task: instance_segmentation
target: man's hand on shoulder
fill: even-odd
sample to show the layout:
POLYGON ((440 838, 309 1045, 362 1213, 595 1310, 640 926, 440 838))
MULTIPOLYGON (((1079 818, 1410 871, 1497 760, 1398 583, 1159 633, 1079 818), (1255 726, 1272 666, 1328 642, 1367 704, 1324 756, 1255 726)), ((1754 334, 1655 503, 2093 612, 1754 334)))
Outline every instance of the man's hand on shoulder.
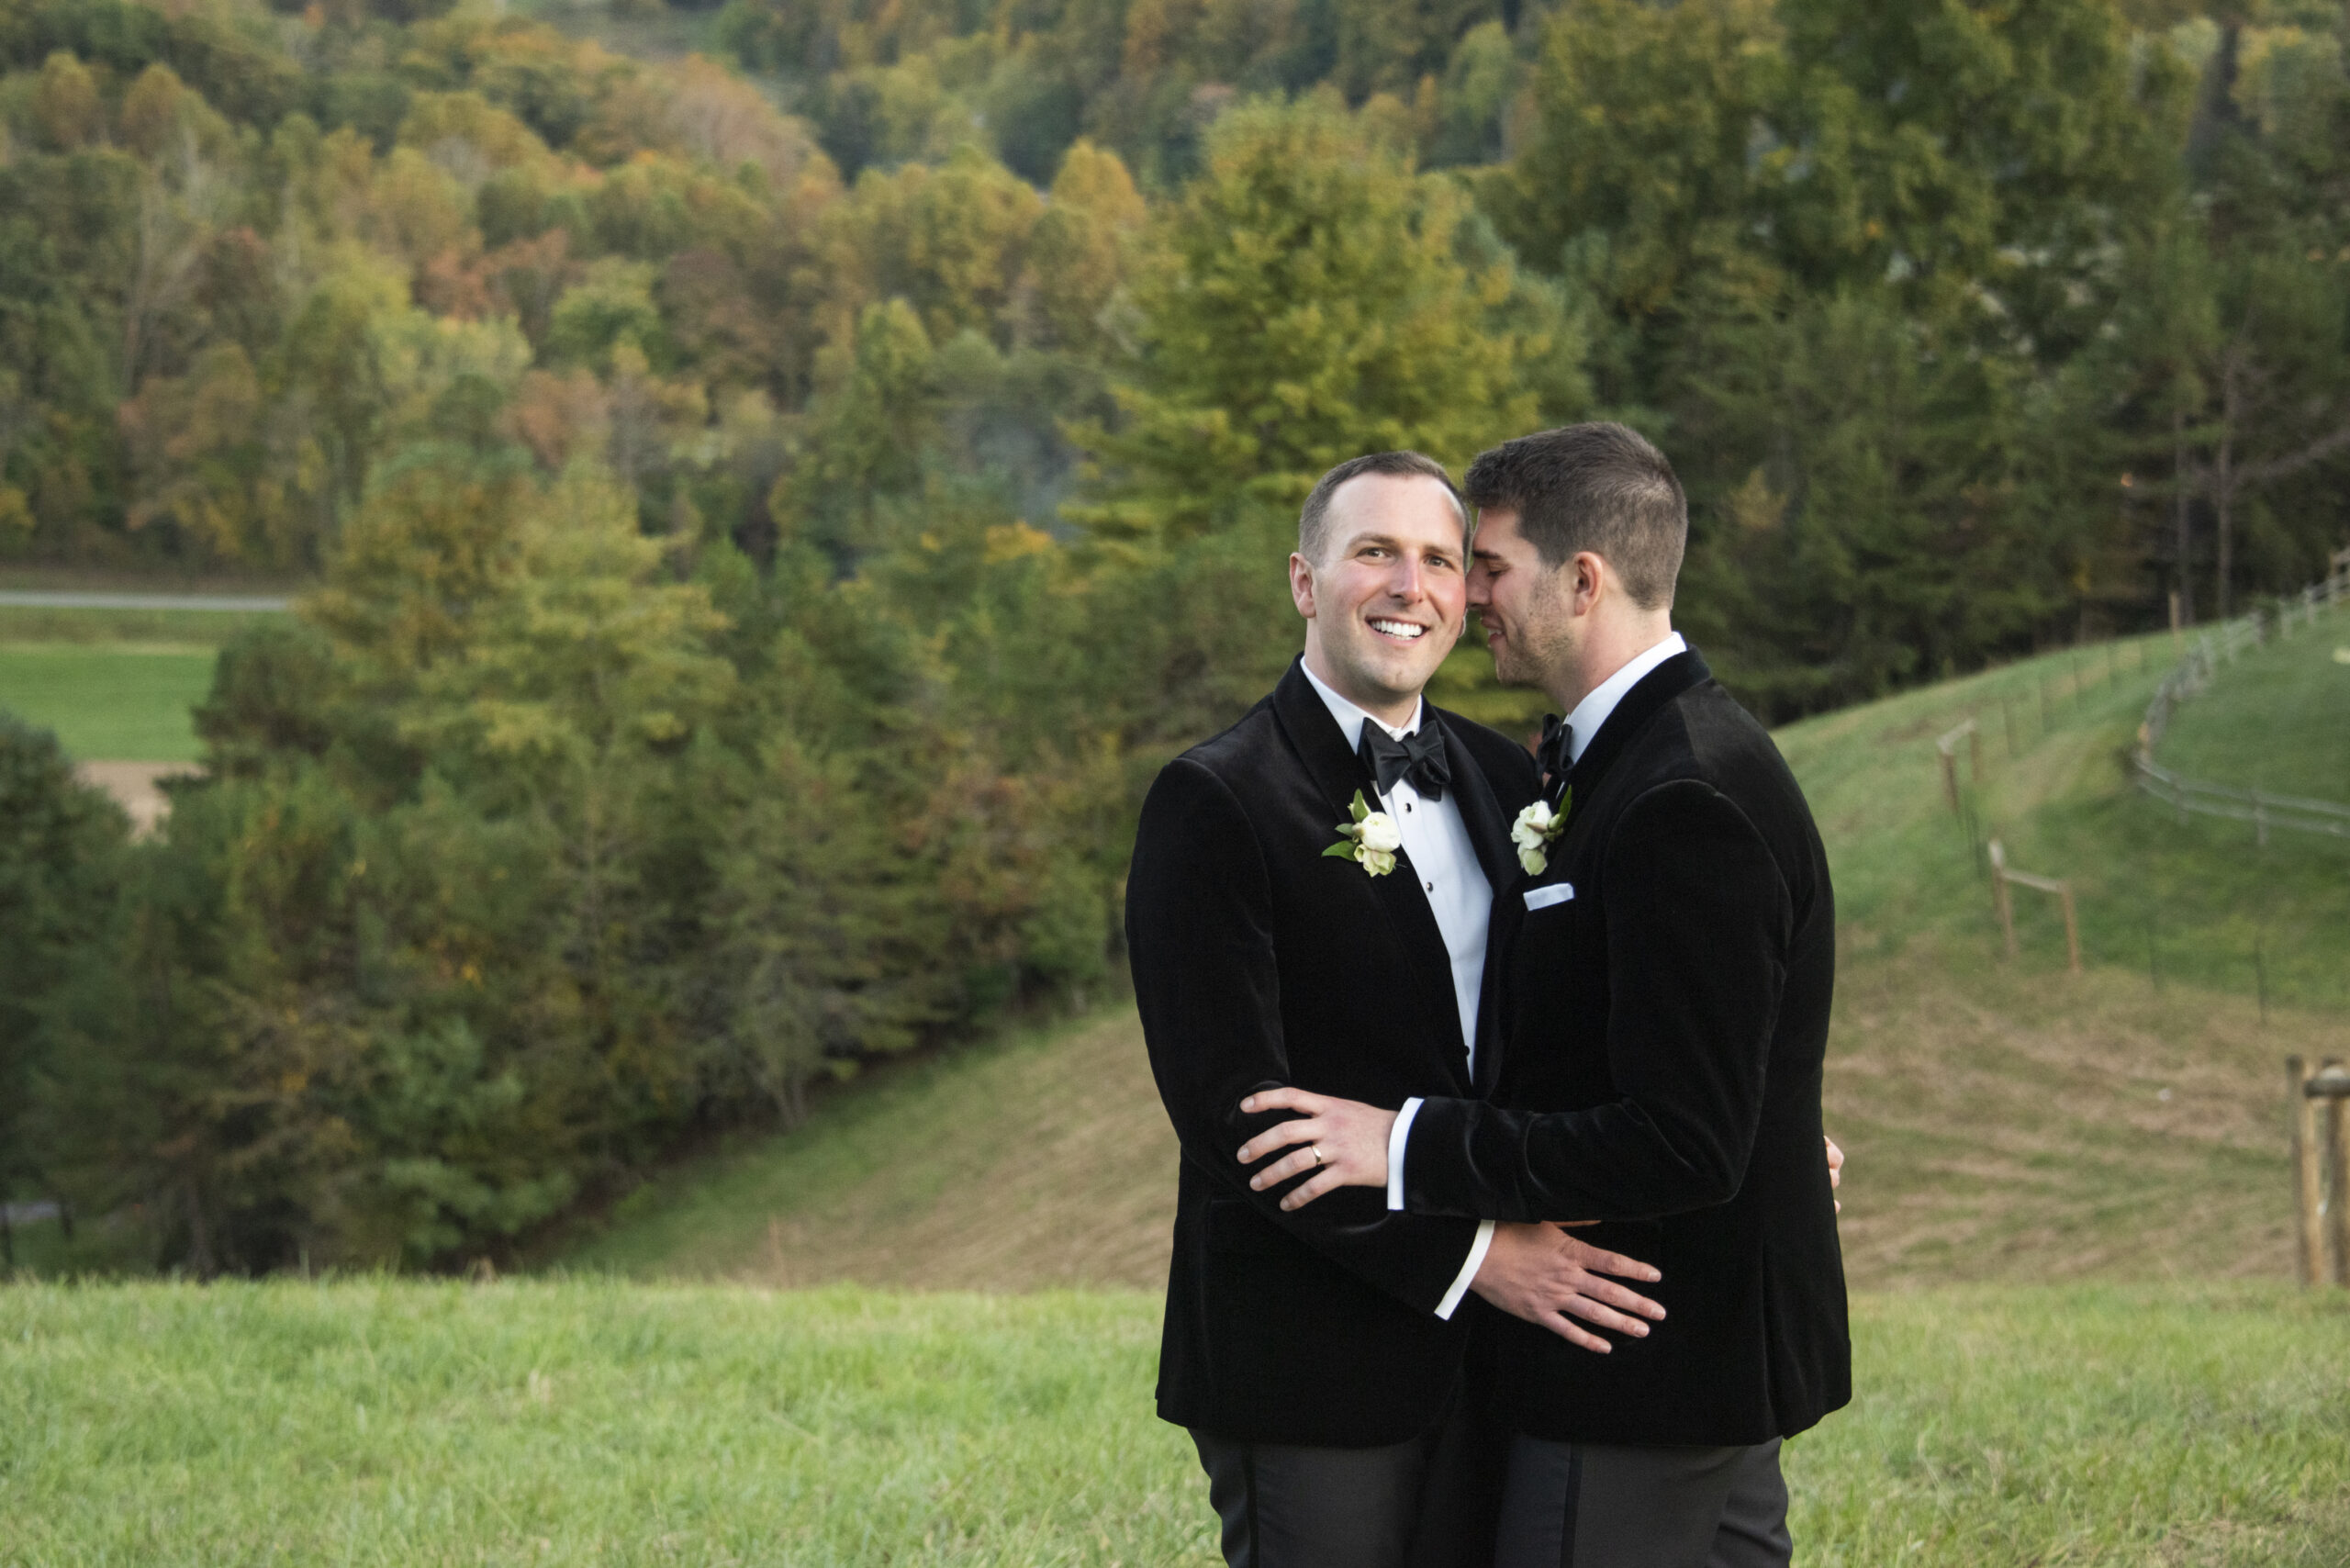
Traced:
POLYGON ((1645 1282, 1661 1281, 1661 1272, 1648 1264, 1583 1243, 1554 1224, 1502 1222, 1495 1226, 1493 1242, 1470 1288, 1494 1306, 1550 1330, 1583 1349, 1604 1354, 1611 1351, 1611 1343, 1572 1322, 1568 1315, 1610 1331, 1644 1338, 1650 1322, 1664 1319, 1664 1307, 1606 1276, 1615 1275, 1645 1282))
POLYGON ((1316 1173, 1281 1199, 1281 1208, 1294 1211, 1340 1185, 1384 1187, 1388 1184, 1388 1146, 1397 1112, 1287 1087, 1258 1092, 1240 1102, 1242 1114, 1256 1114, 1277 1111, 1294 1111, 1307 1119, 1284 1123, 1257 1136, 1241 1148, 1237 1157, 1244 1166, 1264 1159, 1277 1149, 1295 1145, 1291 1153, 1251 1174, 1250 1189, 1261 1192, 1304 1172, 1316 1173))

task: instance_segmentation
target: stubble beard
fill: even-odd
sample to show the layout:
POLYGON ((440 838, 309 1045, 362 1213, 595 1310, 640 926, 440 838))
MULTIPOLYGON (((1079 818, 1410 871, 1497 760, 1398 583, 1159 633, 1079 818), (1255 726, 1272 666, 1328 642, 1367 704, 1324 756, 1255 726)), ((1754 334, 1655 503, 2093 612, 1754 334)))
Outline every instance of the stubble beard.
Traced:
POLYGON ((1569 618, 1562 597, 1549 583, 1530 596, 1494 654, 1496 678, 1507 686, 1544 687, 1547 672, 1572 658, 1572 635, 1564 629, 1569 618))

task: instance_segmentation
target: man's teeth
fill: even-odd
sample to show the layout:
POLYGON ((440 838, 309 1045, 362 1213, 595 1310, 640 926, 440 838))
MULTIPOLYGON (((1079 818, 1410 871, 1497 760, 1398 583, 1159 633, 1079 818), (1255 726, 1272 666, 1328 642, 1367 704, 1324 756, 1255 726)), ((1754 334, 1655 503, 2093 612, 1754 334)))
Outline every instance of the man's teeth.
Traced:
POLYGON ((1393 621, 1373 621, 1371 624, 1374 630, 1388 635, 1408 640, 1416 640, 1423 634, 1427 629, 1419 625, 1393 621))

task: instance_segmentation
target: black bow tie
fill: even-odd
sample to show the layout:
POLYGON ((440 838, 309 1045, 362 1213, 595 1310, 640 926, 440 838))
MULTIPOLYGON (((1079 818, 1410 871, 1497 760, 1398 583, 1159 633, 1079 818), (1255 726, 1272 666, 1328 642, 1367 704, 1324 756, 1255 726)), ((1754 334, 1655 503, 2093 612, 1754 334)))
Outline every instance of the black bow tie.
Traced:
POLYGON ((1546 778, 1552 780, 1562 778, 1572 766, 1572 727, 1554 714, 1546 714, 1541 737, 1536 752, 1538 766, 1546 778))
POLYGON ((1440 733, 1433 723, 1424 723, 1419 730, 1398 740, 1392 738, 1373 722, 1363 723, 1358 755, 1366 768, 1374 773, 1381 794, 1390 791, 1398 779, 1408 780, 1422 798, 1431 801, 1440 801, 1452 779, 1440 733))

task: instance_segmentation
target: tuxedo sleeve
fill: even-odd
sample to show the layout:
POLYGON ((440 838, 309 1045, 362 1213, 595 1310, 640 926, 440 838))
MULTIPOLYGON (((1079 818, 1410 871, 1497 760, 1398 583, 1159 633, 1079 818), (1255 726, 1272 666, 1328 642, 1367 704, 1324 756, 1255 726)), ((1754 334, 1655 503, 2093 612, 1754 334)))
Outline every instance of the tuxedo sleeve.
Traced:
POLYGON ((1239 1102, 1257 1090, 1293 1083, 1283 1036, 1270 887, 1255 830, 1229 788, 1200 763, 1180 758, 1161 772, 1143 808, 1127 890, 1127 931, 1134 982, 1154 1076, 1187 1160, 1284 1231, 1391 1295, 1420 1310, 1436 1313, 1460 1295, 1454 1287, 1481 1229, 1475 1220, 1376 1211, 1362 1215, 1330 1201, 1283 1213, 1277 1201, 1287 1186, 1252 1193, 1237 1151, 1253 1136, 1291 1118, 1289 1112, 1243 1115, 1239 1102))
MULTIPOLYGON (((1760 1123, 1765 1076, 1793 931, 1792 896, 1774 857, 1746 816, 1729 799, 1699 781, 1679 781, 1657 787, 1626 810, 1603 854, 1609 1002, 1604 1038, 1615 1099, 1583 1110, 1539 1113, 1457 1099, 1428 1099, 1416 1115, 1404 1156, 1404 1195, 1412 1212, 1514 1220, 1639 1219, 1727 1203, 1741 1188, 1760 1123)), ((1517 1031, 1528 1049, 1541 1049, 1539 1025, 1517 1031)))

